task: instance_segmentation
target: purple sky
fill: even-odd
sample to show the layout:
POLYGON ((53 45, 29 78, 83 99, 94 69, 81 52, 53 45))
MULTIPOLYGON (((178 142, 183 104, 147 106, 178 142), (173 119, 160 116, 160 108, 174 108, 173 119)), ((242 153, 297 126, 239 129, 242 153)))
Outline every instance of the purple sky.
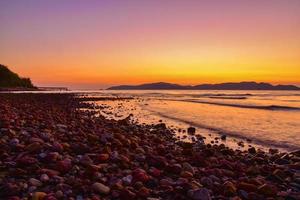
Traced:
POLYGON ((0 4, 0 23, 1 27, 0 36, 0 62, 24 76, 30 77, 35 84, 44 86, 53 85, 61 85, 76 88, 97 88, 116 84, 164 81, 189 84, 207 82, 239 81, 244 80, 265 81, 276 83, 286 83, 299 84, 300 68, 300 0, 208 0, 182 1, 170 0, 142 1, 62 0, 2 0, 0 4))

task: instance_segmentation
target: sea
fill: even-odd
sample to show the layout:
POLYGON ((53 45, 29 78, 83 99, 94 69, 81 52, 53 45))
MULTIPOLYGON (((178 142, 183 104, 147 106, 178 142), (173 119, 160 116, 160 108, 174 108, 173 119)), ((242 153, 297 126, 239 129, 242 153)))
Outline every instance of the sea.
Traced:
POLYGON ((267 150, 271 148, 275 148, 281 151, 294 151, 300 149, 300 91, 274 91, 236 90, 232 91, 228 90, 117 90, 98 90, 96 91, 67 91, 70 93, 76 93, 81 96, 96 97, 112 97, 116 100, 103 100, 91 102, 101 107, 101 109, 95 108, 102 115, 109 119, 114 119, 119 120, 131 116, 134 123, 145 124, 151 124, 164 123, 171 129, 179 140, 188 141, 196 141, 200 134, 206 143, 217 144, 223 143, 229 147, 242 150, 253 146, 263 150, 267 150), (196 128, 196 135, 191 135, 186 132, 186 129, 191 126, 196 128), (220 137, 226 135, 226 140, 221 140, 220 137))

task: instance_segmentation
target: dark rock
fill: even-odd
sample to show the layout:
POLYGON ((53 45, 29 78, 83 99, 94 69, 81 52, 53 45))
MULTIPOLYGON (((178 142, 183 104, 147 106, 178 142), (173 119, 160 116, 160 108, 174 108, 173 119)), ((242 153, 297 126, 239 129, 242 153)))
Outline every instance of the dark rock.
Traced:
POLYGON ((221 140, 226 140, 227 138, 227 136, 225 135, 221 135, 221 140))
POLYGON ((190 127, 187 129, 187 133, 192 135, 195 134, 196 130, 196 128, 194 127, 190 127))
POLYGON ((208 189, 204 188, 201 188, 190 192, 190 195, 191 199, 196 200, 210 200, 212 199, 208 189))
POLYGON ((248 149, 248 152, 252 154, 255 154, 256 153, 256 149, 253 147, 252 147, 248 149))

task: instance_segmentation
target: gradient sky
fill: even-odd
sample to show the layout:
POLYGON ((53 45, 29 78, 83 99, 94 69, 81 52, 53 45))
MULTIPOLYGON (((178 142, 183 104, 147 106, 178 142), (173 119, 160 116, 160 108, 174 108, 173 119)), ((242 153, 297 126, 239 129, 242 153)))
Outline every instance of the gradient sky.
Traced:
POLYGON ((14 71, 24 76, 30 77, 37 86, 67 86, 73 88, 101 88, 118 84, 132 84, 159 81, 163 81, 184 84, 211 83, 248 80, 300 85, 300 0, 158 0, 145 1, 139 0, 30 0, 1 0, 0 5, 0 63, 8 66, 14 71))

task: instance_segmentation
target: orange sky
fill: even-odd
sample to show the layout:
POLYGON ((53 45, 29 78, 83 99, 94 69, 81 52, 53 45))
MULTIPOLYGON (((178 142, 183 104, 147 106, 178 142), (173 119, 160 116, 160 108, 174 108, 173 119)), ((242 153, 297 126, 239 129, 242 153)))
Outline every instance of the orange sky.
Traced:
POLYGON ((233 81, 264 81, 273 83, 300 84, 300 0, 288 0, 284 1, 276 0, 271 1, 265 0, 242 1, 238 0, 186 1, 124 1, 92 1, 88 2, 81 0, 50 0, 46 1, 30 0, 0 1, 0 24, 2 28, 0 35, 0 62, 20 74, 31 78, 34 83, 39 86, 67 86, 71 88, 100 88, 120 84, 134 84, 161 81, 188 84, 211 83, 233 81))

